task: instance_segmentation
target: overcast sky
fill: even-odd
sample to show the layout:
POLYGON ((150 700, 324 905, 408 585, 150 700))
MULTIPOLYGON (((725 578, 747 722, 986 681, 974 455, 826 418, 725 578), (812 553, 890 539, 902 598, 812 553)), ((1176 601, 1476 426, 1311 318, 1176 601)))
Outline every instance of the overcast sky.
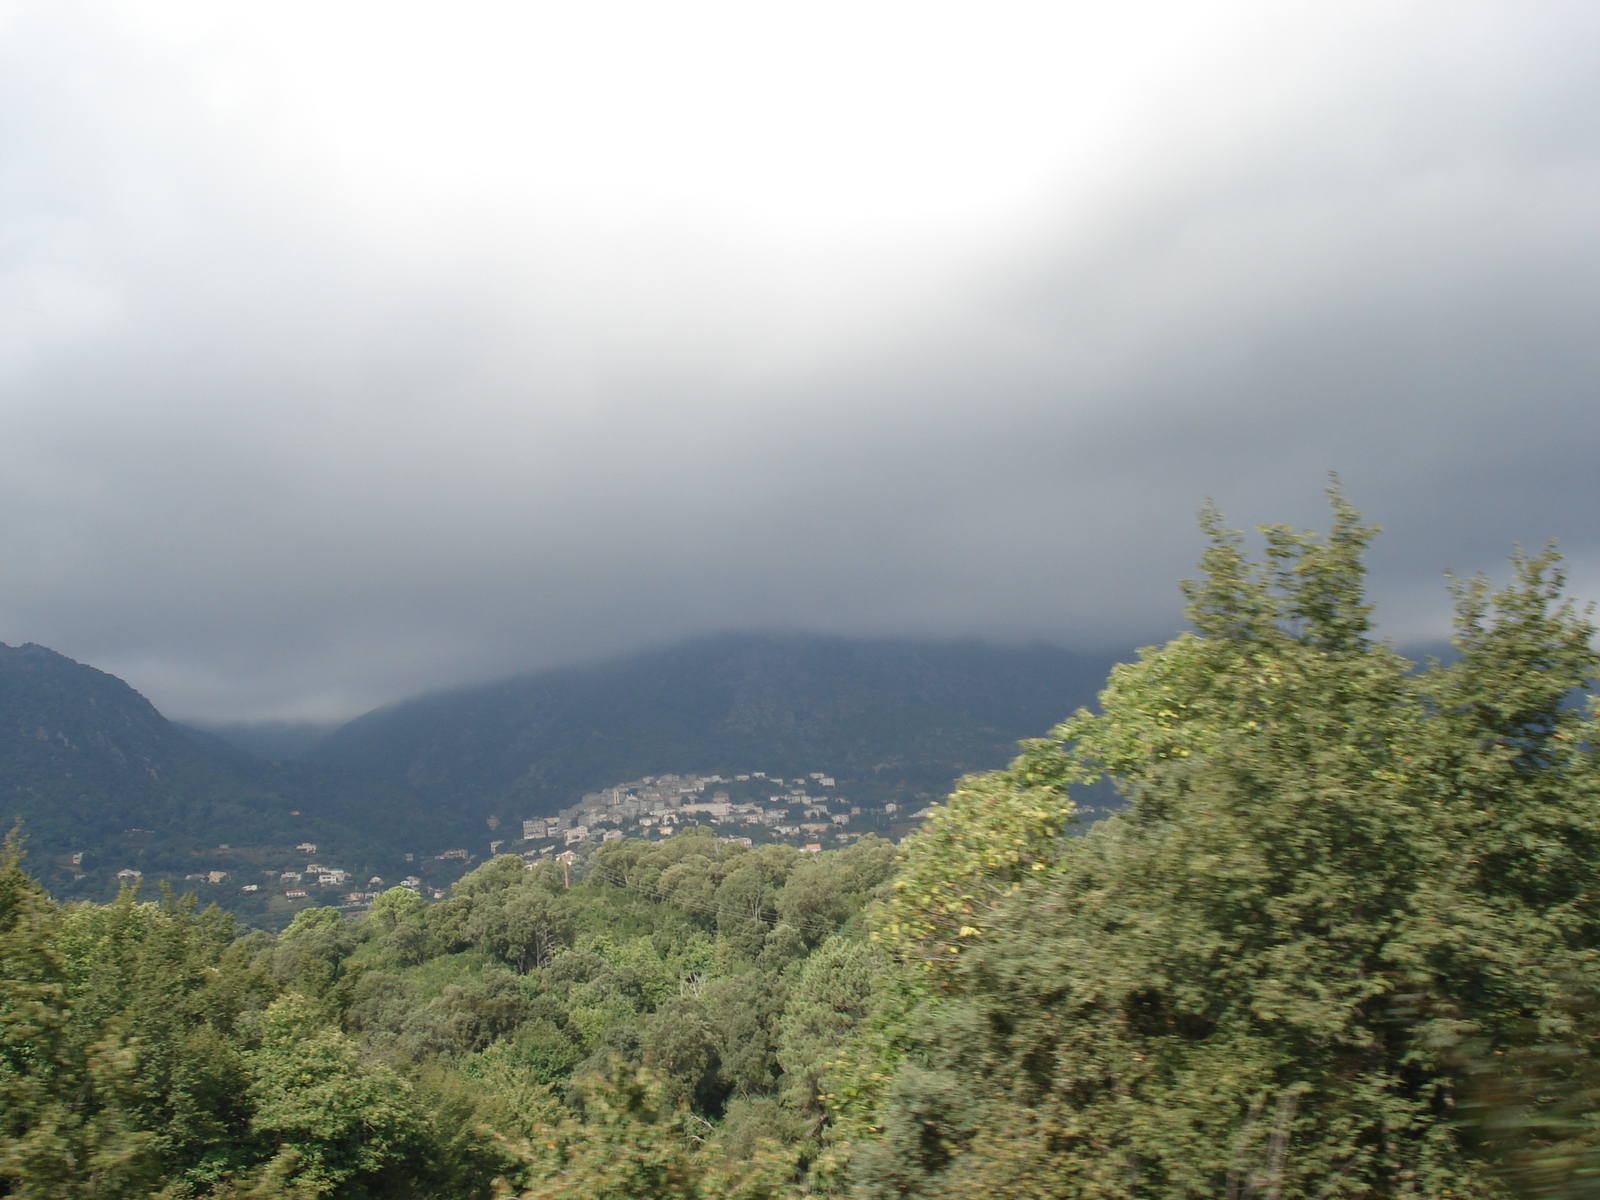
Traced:
POLYGON ((416 691, 733 628, 1050 640, 1086 650, 1163 639, 1181 623, 1175 585, 1200 550, 1191 515, 1208 494, 1237 522, 1320 523, 1327 470, 1386 532, 1371 560, 1386 631, 1403 640, 1439 636, 1447 618, 1441 572, 1499 571, 1512 542, 1560 538, 1580 594, 1600 593, 1600 6, 1586 2, 931 2, 927 0, 276 0, 10 0, 0 23, 0 641, 35 641, 125 677, 172 716, 337 719, 416 691))

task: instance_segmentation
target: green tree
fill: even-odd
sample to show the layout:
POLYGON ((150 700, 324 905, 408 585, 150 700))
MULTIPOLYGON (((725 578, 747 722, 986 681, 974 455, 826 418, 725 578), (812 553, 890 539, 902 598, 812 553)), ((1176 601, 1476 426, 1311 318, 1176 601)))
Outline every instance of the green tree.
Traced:
POLYGON ((387 889, 374 899, 366 915, 368 920, 378 926, 385 933, 392 933, 399 925, 419 918, 424 906, 420 896, 409 888, 398 886, 387 889))
POLYGON ((466 926, 466 933, 474 944, 522 973, 547 964, 554 953, 570 942, 575 918, 573 903, 564 896, 553 895, 535 884, 518 882, 489 897, 480 897, 466 926))
POLYGON ((875 982, 888 964, 873 945, 855 940, 833 939, 807 960, 791 990, 780 1024, 778 1055, 782 1068, 785 1101, 819 1127, 827 1112, 828 1078, 840 1072, 843 1049, 875 1006, 875 982))
POLYGON ((739 1200, 774 1200, 788 1192, 794 1159, 773 1147, 762 1148, 751 1160, 733 1164, 685 1132, 683 1110, 671 1103, 660 1078, 614 1059, 603 1071, 580 1081, 583 1117, 541 1129, 524 1149, 530 1175, 520 1200, 739 1200))
POLYGON ((13 831, 0 852, 0 1191, 30 1200, 116 1197, 152 1178, 151 1135, 138 1129, 131 1114, 135 1057, 116 1035, 87 1040, 74 1036, 64 968, 51 944, 60 913, 22 868, 20 837, 13 831))
POLYGON ((264 1015, 261 1048, 250 1053, 250 1095, 254 1109, 251 1132, 270 1146, 271 1158, 259 1177, 296 1196, 386 1197, 429 1194, 424 1170, 426 1121, 411 1101, 412 1085, 382 1064, 362 1063, 356 1045, 335 1027, 325 1024, 318 1006, 292 992, 274 1002, 264 1015))
POLYGON ((1498 1196, 1502 1187, 1471 1134, 1454 1121, 1462 1077, 1449 1048, 1469 1033, 1494 1044, 1525 1020, 1554 1020, 1563 978, 1586 977, 1600 933, 1600 808, 1593 715, 1567 703, 1594 672, 1593 627, 1560 598, 1554 554, 1516 558, 1512 584, 1495 594, 1479 581, 1458 588, 1458 662, 1421 673, 1372 637, 1360 556, 1372 533, 1336 492, 1327 537, 1267 526, 1265 560, 1253 564, 1214 511, 1202 516, 1210 540, 1200 581, 1185 585, 1193 631, 1113 672, 1096 715, 1082 711, 1025 750, 1009 770, 968 780, 912 844, 879 934, 922 998, 900 1029, 910 1053, 880 1089, 880 1140, 856 1153, 857 1182, 871 1195, 1160 1196, 1498 1196), (1108 774, 1128 797, 1128 809, 1074 840, 1059 836, 1071 816, 1070 788, 1108 774))

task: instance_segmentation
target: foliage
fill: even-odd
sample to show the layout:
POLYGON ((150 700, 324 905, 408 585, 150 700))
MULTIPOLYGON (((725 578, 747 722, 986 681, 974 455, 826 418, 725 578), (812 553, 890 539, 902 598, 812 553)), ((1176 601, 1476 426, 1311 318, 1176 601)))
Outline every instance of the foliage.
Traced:
MULTIPOLYGON (((804 857, 784 846, 748 851, 696 832, 659 844, 611 843, 569 891, 563 872, 502 856, 461 879, 448 900, 430 905, 405 888, 386 891, 358 921, 330 907, 301 911, 280 935, 235 930, 231 916, 164 893, 152 902, 126 888, 111 904, 54 905, 21 868, 14 838, 0 867, 0 951, 5 969, 0 1018, 0 1195, 302 1200, 314 1197, 487 1197, 496 1182, 556 1195, 576 1177, 688 1188, 687 1195, 771 1196, 792 1184, 806 1122, 783 1098, 790 1092, 778 1054, 789 987, 813 949, 844 937, 861 946, 860 911, 893 868, 891 848, 868 837, 845 851, 804 857), (565 1184, 540 1174, 553 1160, 512 1150, 540 1137, 560 1142, 565 1184)), ((791 1046, 792 1070, 811 1070, 791 1046)))
POLYGON ((1464 1074, 1448 1049, 1470 1033, 1495 1048, 1520 1022, 1557 1020, 1562 978, 1589 978, 1600 915, 1591 881, 1600 862, 1600 805, 1592 714, 1567 703, 1594 672, 1593 627, 1559 597, 1561 578, 1554 552, 1515 558, 1512 584, 1496 593, 1479 580, 1457 587, 1459 660, 1420 673, 1371 637, 1359 556, 1372 533, 1335 491, 1333 528, 1326 537, 1267 527, 1265 561, 1253 565, 1214 512, 1202 517, 1211 539, 1201 581, 1186 586, 1193 631, 1113 672, 1097 713, 1080 711, 1005 771, 971 782, 911 846, 881 936, 910 973, 913 1005, 898 1029, 906 1052, 880 1089, 879 1140, 857 1151, 854 1176, 867 1195, 1188 1196, 1501 1195, 1492 1147, 1455 1120, 1464 1074), (1068 788, 1103 774, 1115 779, 1131 806, 1078 839, 1051 839, 1071 810, 1068 788))
POLYGON ((703 1141, 685 1130, 686 1111, 670 1103, 661 1077, 611 1059, 604 1071, 580 1080, 583 1119, 569 1118, 557 1126, 541 1128, 522 1150, 529 1164, 529 1181, 519 1200, 687 1200, 773 1200, 787 1193, 794 1160, 775 1145, 761 1146, 745 1162, 733 1163, 704 1147, 703 1141))

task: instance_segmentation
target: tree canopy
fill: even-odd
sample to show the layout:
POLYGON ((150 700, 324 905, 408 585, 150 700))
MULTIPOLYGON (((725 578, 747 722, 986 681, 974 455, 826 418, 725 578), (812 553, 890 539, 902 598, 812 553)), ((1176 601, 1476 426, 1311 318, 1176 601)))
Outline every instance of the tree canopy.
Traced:
POLYGON ((860 1184, 872 1195, 1235 1196, 1498 1196, 1506 1182, 1464 1115, 1471 1091, 1459 1048, 1471 1038, 1492 1058, 1519 1027, 1561 1024, 1563 996, 1593 988, 1600 937, 1600 804, 1592 709, 1572 703, 1594 674, 1593 626, 1560 595, 1563 579, 1555 552, 1515 556, 1511 583, 1496 591, 1480 578, 1456 584, 1456 660, 1418 670, 1373 637, 1360 556, 1373 533, 1336 491, 1327 536, 1269 526, 1259 563, 1210 510, 1202 578, 1185 585, 1192 630, 1113 672, 1097 711, 1073 715, 1003 771, 967 780, 909 847, 881 936, 915 981, 897 1069, 881 1081, 880 1137, 857 1154, 860 1184), (1128 798, 1128 808, 1075 839, 1058 836, 1071 817, 1071 787, 1107 775, 1128 798))

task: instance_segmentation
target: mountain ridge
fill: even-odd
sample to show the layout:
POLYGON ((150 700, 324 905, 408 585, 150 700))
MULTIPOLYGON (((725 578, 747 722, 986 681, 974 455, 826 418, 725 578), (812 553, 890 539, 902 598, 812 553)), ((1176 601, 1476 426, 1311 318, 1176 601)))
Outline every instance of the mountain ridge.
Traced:
POLYGON ((0 817, 8 828, 21 824, 31 869, 60 895, 103 894, 117 868, 168 875, 232 865, 216 861, 222 846, 288 846, 311 840, 357 863, 399 861, 415 842, 426 846, 460 836, 461 831, 407 791, 336 768, 298 764, 275 766, 171 722, 125 681, 35 643, 15 647, 0 644, 0 817))
POLYGON ((761 772, 789 780, 824 772, 850 802, 908 813, 944 796, 958 775, 1001 765, 1013 756, 1017 739, 1039 735, 1096 694, 1113 659, 1080 656, 1052 646, 999 647, 982 643, 727 633, 588 665, 564 667, 414 697, 370 712, 330 734, 301 758, 270 762, 212 729, 171 722, 125 681, 39 645, 0 646, 0 821, 22 821, 31 867, 58 897, 105 898, 118 870, 141 871, 145 882, 227 876, 204 895, 254 918, 277 871, 302 870, 293 847, 314 842, 319 859, 349 868, 351 878, 439 877, 444 849, 464 847, 455 863, 487 853, 491 839, 516 839, 520 821, 554 814, 600 788, 656 774, 761 772), (247 898, 239 894, 247 877, 257 884, 247 898))
POLYGON ((552 813, 593 788, 659 771, 768 770, 781 776, 823 769, 877 795, 942 796, 954 777, 1008 762, 1019 738, 1041 735, 1078 706, 1092 702, 1117 656, 1083 656, 1041 642, 1024 647, 908 639, 860 639, 798 634, 721 634, 580 667, 561 667, 414 697, 360 716, 315 745, 304 761, 336 764, 411 788, 466 815, 511 819, 552 813))

